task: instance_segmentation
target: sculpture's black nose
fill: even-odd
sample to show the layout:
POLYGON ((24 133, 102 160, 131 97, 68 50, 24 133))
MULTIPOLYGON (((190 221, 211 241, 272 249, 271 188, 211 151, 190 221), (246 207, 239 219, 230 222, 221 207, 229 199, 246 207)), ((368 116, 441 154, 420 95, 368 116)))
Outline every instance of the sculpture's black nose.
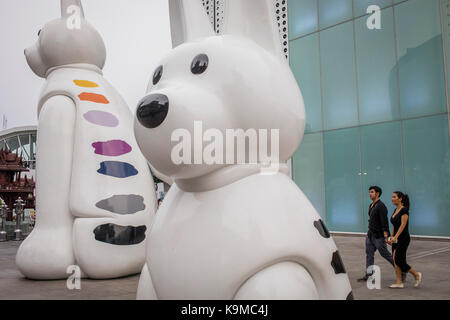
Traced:
POLYGON ((168 113, 169 107, 169 100, 167 96, 163 94, 152 94, 145 97, 139 102, 136 114, 137 118, 142 125, 147 128, 155 128, 162 124, 166 117, 168 113))

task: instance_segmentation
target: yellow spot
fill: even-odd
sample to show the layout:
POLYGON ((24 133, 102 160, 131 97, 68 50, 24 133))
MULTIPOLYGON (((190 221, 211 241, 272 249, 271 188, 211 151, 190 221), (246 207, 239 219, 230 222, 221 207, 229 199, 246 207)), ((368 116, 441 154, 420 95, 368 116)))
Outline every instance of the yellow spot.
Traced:
POLYGON ((90 88, 99 87, 99 85, 93 82, 85 80, 74 80, 74 82, 77 86, 82 87, 90 88))

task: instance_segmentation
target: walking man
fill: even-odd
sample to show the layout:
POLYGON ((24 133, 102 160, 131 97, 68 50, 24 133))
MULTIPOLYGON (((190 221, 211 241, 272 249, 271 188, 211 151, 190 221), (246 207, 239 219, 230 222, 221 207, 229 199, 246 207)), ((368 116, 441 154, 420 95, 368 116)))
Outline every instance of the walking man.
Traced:
POLYGON ((368 210, 369 217, 368 232, 366 236, 366 275, 357 281, 367 281, 370 274, 368 274, 368 268, 374 264, 374 255, 377 249, 382 257, 386 259, 393 267, 394 265, 393 258, 386 245, 388 241, 389 231, 389 225, 387 216, 388 212, 386 207, 380 199, 383 190, 377 186, 373 186, 369 188, 369 195, 372 202, 368 210))

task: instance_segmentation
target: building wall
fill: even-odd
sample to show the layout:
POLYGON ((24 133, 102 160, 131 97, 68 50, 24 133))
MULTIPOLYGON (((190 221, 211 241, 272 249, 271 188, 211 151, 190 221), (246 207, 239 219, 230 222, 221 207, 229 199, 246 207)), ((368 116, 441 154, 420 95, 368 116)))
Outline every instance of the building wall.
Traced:
POLYGON ((394 208, 391 201, 392 192, 398 190, 409 193, 411 199, 410 232, 415 235, 450 236, 450 175, 449 114, 444 56, 448 35, 447 12, 450 0, 288 0, 290 64, 304 96, 307 118, 306 135, 293 160, 293 178, 313 203, 332 231, 363 232, 367 231, 368 187, 377 184, 384 190, 382 198, 392 215, 394 208), (381 30, 368 30, 366 10, 371 3, 381 6, 381 30))

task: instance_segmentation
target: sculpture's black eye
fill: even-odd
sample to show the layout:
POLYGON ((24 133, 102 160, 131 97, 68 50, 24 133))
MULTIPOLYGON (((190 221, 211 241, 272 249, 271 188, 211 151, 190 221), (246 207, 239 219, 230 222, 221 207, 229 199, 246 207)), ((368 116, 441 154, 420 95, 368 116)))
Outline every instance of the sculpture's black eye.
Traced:
POLYGON ((153 77, 153 85, 156 85, 160 80, 162 76, 163 72, 163 67, 162 65, 158 67, 155 71, 153 77))
POLYGON ((42 30, 39 30, 38 33, 38 38, 40 35, 42 30))
POLYGON ((204 73, 208 67, 209 61, 209 59, 207 55, 205 54, 198 54, 193 60, 191 66, 191 72, 196 75, 204 73))

